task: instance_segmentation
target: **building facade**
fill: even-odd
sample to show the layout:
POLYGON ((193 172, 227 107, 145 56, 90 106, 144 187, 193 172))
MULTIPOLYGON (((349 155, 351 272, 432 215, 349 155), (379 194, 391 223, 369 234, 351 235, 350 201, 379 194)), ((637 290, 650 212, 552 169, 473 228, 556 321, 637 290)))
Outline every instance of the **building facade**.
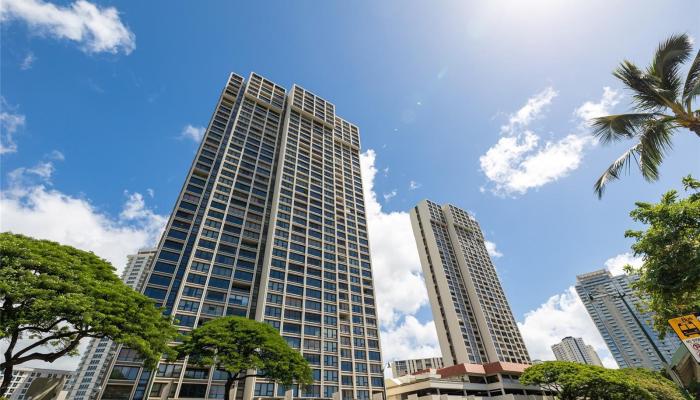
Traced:
MULTIPOLYGON (((117 347, 109 338, 91 339, 86 349, 83 353, 79 366, 68 384, 68 400, 93 400, 97 399, 106 377, 106 373, 117 347)), ((136 254, 127 256, 127 264, 121 276, 122 281, 134 290, 141 291, 156 252, 155 248, 140 249, 136 254)))
POLYGON ((640 300, 636 295, 631 285, 638 278, 624 274, 615 276, 605 269, 577 276, 576 290, 614 358, 620 368, 635 367, 641 367, 656 370, 664 369, 664 363, 669 363, 680 342, 675 335, 667 334, 664 340, 660 339, 651 322, 653 314, 640 312, 638 308, 640 300))
POLYGON ((560 343, 555 344, 551 347, 556 359, 560 361, 568 361, 599 366, 603 366, 601 361, 597 353, 592 346, 585 344, 582 338, 575 338, 570 336, 562 339, 560 343))
MULTIPOLYGON (((52 400, 57 399, 65 394, 63 388, 72 375, 72 371, 37 368, 15 367, 12 374, 12 379, 8 390, 4 396, 9 400, 52 400)), ((0 372, 0 381, 4 375, 0 372)))
MULTIPOLYGON (((234 388, 234 399, 281 398, 288 392, 293 398, 321 398, 366 399, 383 392, 382 361, 359 159, 360 147, 359 128, 336 115, 334 105, 295 84, 290 91, 254 73, 246 80, 232 73, 223 90, 165 230, 143 292, 174 317, 181 331, 186 332, 210 319, 225 315, 243 316, 266 322, 279 331, 291 346, 299 350, 312 366, 315 383, 303 389, 285 388, 256 377, 234 388)), ((162 363, 153 371, 144 370, 129 349, 120 349, 101 397, 105 399, 189 398, 223 398, 224 382, 221 371, 198 368, 182 362, 162 363)))
POLYGON ((556 400, 555 394, 536 386, 524 386, 519 381, 519 377, 529 365, 523 364, 495 362, 484 364, 460 364, 435 370, 426 371, 412 375, 405 375, 397 378, 387 379, 386 388, 388 400, 479 400, 483 399, 494 400, 556 400))
POLYGON ((444 367, 442 357, 432 357, 432 358, 397 360, 390 363, 390 368, 391 368, 393 377, 401 377, 401 376, 414 374, 419 371, 442 368, 444 367))
POLYGON ((436 325, 443 361, 446 366, 457 364, 481 364, 493 362, 506 362, 529 364, 530 358, 490 257, 486 249, 482 232, 476 220, 465 211, 451 205, 440 205, 425 199, 411 210, 412 227, 418 248, 433 315, 436 325))

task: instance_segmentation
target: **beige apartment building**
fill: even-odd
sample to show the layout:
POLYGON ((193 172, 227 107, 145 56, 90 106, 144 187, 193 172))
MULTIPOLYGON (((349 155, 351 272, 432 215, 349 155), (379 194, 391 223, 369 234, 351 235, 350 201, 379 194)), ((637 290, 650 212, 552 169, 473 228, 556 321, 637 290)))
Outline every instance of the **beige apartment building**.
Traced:
MULTIPOLYGON (((360 164, 360 128, 337 115, 334 104, 296 85, 287 89, 253 72, 247 79, 231 73, 215 105, 214 112, 180 191, 142 290, 175 319, 179 331, 188 332, 207 321, 225 315, 241 316, 264 322, 280 332, 289 345, 301 353, 311 366, 314 383, 303 388, 283 386, 259 377, 234 387, 230 396, 236 400, 296 398, 334 398, 366 400, 384 393, 383 367, 360 164)), ((205 368, 180 360, 169 362, 163 359, 154 370, 146 370, 131 349, 119 348, 100 397, 104 400, 187 399, 223 399, 226 374, 215 368, 205 368)))
POLYGON ((469 213, 452 205, 440 205, 425 199, 411 210, 411 222, 419 253, 443 359, 445 366, 460 364, 482 364, 500 362, 530 364, 530 358, 490 257, 484 243, 484 238, 478 223, 469 213))
POLYGON ((570 336, 563 338, 561 342, 553 345, 551 347, 556 359, 560 361, 568 361, 598 366, 603 366, 603 365, 597 353, 592 346, 585 344, 582 338, 576 338, 570 336))

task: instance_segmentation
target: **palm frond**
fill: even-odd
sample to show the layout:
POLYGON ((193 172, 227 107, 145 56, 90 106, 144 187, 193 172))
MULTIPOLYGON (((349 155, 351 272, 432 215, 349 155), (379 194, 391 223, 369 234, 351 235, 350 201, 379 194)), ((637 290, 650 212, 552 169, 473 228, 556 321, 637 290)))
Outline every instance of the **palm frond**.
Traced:
POLYGON ((693 98, 696 96, 700 95, 700 50, 699 50, 689 69, 686 79, 683 94, 683 100, 686 104, 687 107, 689 107, 693 98))
POLYGON ((665 156, 672 146, 671 138, 673 133, 673 127, 668 119, 647 121, 644 131, 641 134, 639 143, 640 147, 638 152, 639 156, 638 164, 644 178, 648 181, 654 181, 658 179, 658 166, 662 163, 665 156))
POLYGON ((614 76, 622 81, 633 93, 633 99, 639 109, 646 111, 660 111, 668 107, 671 101, 663 96, 657 89, 657 85, 658 81, 655 77, 644 74, 636 65, 629 61, 625 60, 620 65, 613 73, 614 76))
POLYGON ((647 70, 647 74, 657 79, 657 87, 663 91, 666 96, 670 99, 676 100, 679 96, 682 83, 679 73, 679 67, 683 63, 690 57, 692 50, 692 46, 686 33, 672 36, 660 44, 655 54, 653 61, 647 70))
POLYGON ((607 184, 611 181, 619 178, 622 171, 625 170, 629 171, 632 158, 636 158, 641 144, 638 143, 626 151, 611 164, 595 183, 594 190, 600 200, 602 197, 603 193, 607 184))
POLYGON ((606 144, 623 139, 628 139, 637 135, 643 129, 644 123, 661 115, 656 113, 631 113, 629 114, 623 114, 611 115, 595 118, 594 117, 592 126, 593 130, 592 134, 603 143, 606 144))

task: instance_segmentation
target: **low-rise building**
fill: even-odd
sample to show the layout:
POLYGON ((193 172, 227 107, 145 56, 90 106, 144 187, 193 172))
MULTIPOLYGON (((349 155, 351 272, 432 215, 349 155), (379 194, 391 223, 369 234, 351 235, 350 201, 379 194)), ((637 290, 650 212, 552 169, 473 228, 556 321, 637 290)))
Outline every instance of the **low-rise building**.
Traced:
MULTIPOLYGON (((36 368, 19 367, 15 367, 12 374, 12 379, 8 390, 5 396, 8 400, 55 400, 66 396, 63 389, 66 382, 70 377, 73 372, 64 370, 36 368)), ((4 377, 0 371, 0 380, 4 377)))
POLYGON ((400 377, 406 375, 411 375, 424 370, 431 369, 436 369, 443 368, 444 366, 442 357, 433 357, 431 358, 414 359, 400 360, 396 360, 390 363, 390 368, 391 368, 393 377, 400 377))
POLYGON ((672 370, 676 373, 679 380, 687 389, 696 391, 691 394, 700 398, 700 387, 693 386, 695 382, 700 382, 700 364, 696 362, 693 356, 685 345, 681 345, 674 354, 670 366, 672 370))
POLYGON ((519 377, 529 365, 503 362, 496 362, 484 364, 459 364, 445 368, 433 369, 412 375, 386 379, 385 383, 387 400, 479 400, 483 399, 494 400, 555 400, 554 394, 548 392, 537 386, 524 386, 519 381, 519 377))

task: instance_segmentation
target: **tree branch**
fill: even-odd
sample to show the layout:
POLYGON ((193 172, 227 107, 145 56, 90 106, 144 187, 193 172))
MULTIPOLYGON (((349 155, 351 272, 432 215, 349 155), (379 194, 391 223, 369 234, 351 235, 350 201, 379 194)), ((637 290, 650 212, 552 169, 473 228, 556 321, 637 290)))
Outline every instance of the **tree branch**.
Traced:
POLYGON ((68 320, 65 318, 61 318, 56 321, 47 327, 43 328, 43 327, 32 326, 22 327, 24 328, 19 328, 18 331, 33 330, 39 331, 42 332, 48 332, 52 330, 55 326, 62 322, 68 320))
POLYGON ((21 364, 27 361, 34 360, 39 360, 47 362, 52 362, 61 357, 67 354, 76 348, 80 342, 84 335, 78 334, 76 338, 67 346, 62 350, 55 353, 33 353, 29 355, 23 357, 15 358, 12 360, 15 365, 21 364))
POLYGON ((82 333, 77 331, 69 331, 71 332, 66 332, 46 337, 30 345, 25 348, 14 354, 13 358, 16 358, 30 350, 43 345, 53 340, 57 340, 75 335, 82 333))
POLYGON ((9 345, 5 352, 5 362, 4 362, 0 364, 0 368, 5 368, 8 363, 9 365, 10 358, 17 342, 19 337, 19 332, 15 330, 12 334, 9 345))
POLYGON ((248 378, 255 377, 264 377, 264 375, 254 374, 252 375, 243 375, 235 378, 231 378, 232 381, 237 381, 244 380, 248 378))

